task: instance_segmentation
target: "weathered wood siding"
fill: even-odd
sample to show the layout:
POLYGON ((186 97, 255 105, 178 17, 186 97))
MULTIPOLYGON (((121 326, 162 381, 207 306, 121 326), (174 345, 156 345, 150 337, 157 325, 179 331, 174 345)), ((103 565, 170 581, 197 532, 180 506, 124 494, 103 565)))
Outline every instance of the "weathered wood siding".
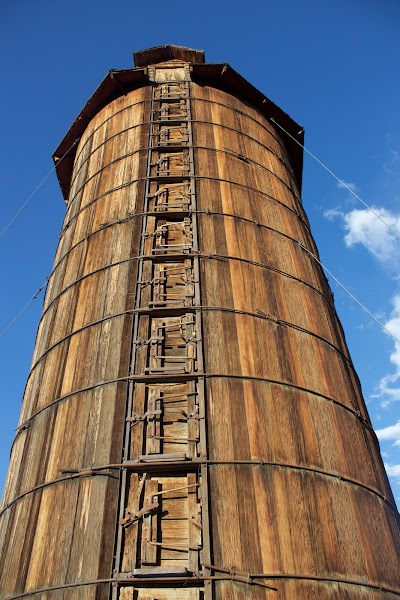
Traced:
MULTIPOLYGON (((133 293, 135 288, 140 218, 131 216, 141 211, 142 192, 148 130, 145 122, 146 88, 142 88, 116 100, 100 111, 88 126, 77 151, 70 198, 52 273, 50 278, 20 419, 20 428, 13 446, 10 469, 3 499, 4 511, 0 518, 0 597, 5 598, 8 594, 60 584, 111 577, 118 495, 118 473, 109 471, 99 475, 70 479, 61 471, 120 462, 125 409, 132 322, 133 293), (59 483, 51 483, 60 478, 67 478, 59 483)), ((101 585, 67 591, 43 594, 43 598, 108 598, 108 586, 101 585)))
MULTIPOLYGON (((309 254, 318 255, 291 171, 283 142, 271 124, 253 108, 229 94, 207 86, 193 85, 192 111, 197 180, 199 239, 200 251, 210 254, 201 259, 201 291, 206 388, 209 459, 221 464, 209 465, 213 560, 216 566, 254 574, 271 573, 327 579, 336 577, 395 588, 399 585, 399 541, 398 516, 356 375, 352 365, 327 282, 318 263, 309 254), (266 461, 264 465, 228 464, 235 461, 266 461)), ((376 590, 329 583, 288 580, 271 580, 279 590, 278 598, 377 598, 376 590)), ((274 593, 237 583, 215 582, 215 598, 272 598, 274 593)), ((386 592, 381 597, 393 597, 386 592)))
POLYGON ((215 87, 189 82, 189 66, 175 61, 148 68, 152 83, 113 100, 89 121, 76 152, 67 212, 49 283, 0 514, 0 599, 35 590, 34 599, 145 600, 233 600, 277 598, 284 600, 391 600, 399 596, 399 520, 379 451, 327 282, 321 268, 284 141, 268 119, 244 100, 215 87), (127 580, 111 587, 113 574, 127 580), (69 584, 76 587, 39 591, 69 584))

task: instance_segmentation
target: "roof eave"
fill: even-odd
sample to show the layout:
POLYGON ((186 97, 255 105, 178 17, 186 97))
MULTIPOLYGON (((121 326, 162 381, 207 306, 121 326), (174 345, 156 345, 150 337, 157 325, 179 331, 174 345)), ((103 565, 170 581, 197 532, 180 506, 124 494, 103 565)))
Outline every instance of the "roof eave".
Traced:
POLYGON ((115 70, 110 70, 94 93, 87 102, 75 120, 59 145, 53 154, 53 159, 55 163, 58 180, 66 203, 69 196, 70 186, 70 182, 76 151, 77 144, 82 136, 88 124, 95 115, 103 108, 112 101, 125 94, 137 88, 142 87, 148 83, 147 69, 137 68, 138 69, 115 70))

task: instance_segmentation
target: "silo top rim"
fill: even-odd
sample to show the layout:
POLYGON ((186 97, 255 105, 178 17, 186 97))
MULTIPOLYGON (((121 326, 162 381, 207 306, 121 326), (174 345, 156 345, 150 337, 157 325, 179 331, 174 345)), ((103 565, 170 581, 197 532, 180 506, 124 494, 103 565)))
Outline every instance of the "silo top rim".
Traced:
POLYGON ((205 52, 202 50, 197 50, 181 46, 168 44, 168 45, 154 47, 134 52, 133 55, 134 63, 136 68, 173 60, 177 60, 194 64, 201 64, 205 63, 205 52))

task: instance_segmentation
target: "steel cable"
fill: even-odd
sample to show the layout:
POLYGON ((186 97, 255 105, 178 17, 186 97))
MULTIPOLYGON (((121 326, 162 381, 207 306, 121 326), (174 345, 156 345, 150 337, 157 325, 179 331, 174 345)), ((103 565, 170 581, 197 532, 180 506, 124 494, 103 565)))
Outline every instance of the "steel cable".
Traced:
POLYGON ((336 179, 339 184, 345 188, 369 210, 375 217, 381 221, 396 238, 400 241, 400 235, 371 207, 356 193, 352 190, 350 186, 341 179, 330 169, 309 150, 294 137, 276 121, 271 116, 270 120, 283 131, 294 141, 309 155, 332 176, 336 179))
POLYGON ((60 163, 76 144, 77 144, 78 140, 75 140, 71 146, 60 159, 52 168, 42 180, 28 198, 19 209, 17 212, 7 225, 3 229, 0 234, 0 239, 4 234, 10 227, 24 209, 49 177, 60 163))

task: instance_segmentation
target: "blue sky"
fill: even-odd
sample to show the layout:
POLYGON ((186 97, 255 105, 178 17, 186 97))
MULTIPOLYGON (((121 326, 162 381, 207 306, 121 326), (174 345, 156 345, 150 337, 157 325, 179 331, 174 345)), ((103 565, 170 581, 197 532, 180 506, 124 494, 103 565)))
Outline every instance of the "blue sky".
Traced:
MULTIPOLYGON (((209 1, 170 5, 165 0, 148 3, 69 0, 66 4, 47 1, 3 0, 0 7, 0 56, 3 91, 0 100, 2 119, 0 231, 2 230, 52 167, 51 155, 79 111, 110 68, 132 68, 132 51, 169 42, 206 50, 207 62, 227 62, 305 127, 306 145, 400 234, 400 82, 399 73, 400 41, 400 7, 395 0, 360 0, 261 2, 209 1)), ((307 155, 303 175, 303 201, 324 264, 400 339, 400 240, 307 155)), ((337 307, 360 379, 398 504, 400 500, 400 345, 396 343, 331 280, 337 307)), ((50 272, 65 208, 54 172, 0 240, 2 285, 0 323, 1 332, 40 287, 50 272)), ((9 331, 0 340, 0 491, 8 468, 9 451, 17 422, 43 300, 42 293, 9 331)))

